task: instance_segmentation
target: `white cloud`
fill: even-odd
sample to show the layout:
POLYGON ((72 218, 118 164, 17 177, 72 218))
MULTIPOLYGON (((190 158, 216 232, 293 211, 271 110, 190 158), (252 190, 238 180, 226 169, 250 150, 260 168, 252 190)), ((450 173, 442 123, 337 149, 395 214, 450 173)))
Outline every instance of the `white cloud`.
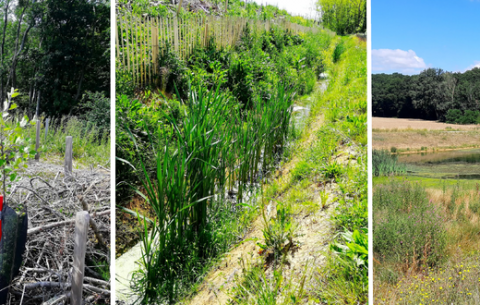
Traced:
POLYGON ((474 68, 480 68, 480 61, 475 61, 475 64, 472 65, 465 69, 463 72, 470 70, 474 68))
POLYGON ((410 50, 406 51, 398 49, 394 50, 390 49, 380 49, 376 50, 372 50, 372 71, 392 71, 410 74, 416 73, 422 70, 427 68, 427 66, 422 58, 418 57, 414 51, 410 50))

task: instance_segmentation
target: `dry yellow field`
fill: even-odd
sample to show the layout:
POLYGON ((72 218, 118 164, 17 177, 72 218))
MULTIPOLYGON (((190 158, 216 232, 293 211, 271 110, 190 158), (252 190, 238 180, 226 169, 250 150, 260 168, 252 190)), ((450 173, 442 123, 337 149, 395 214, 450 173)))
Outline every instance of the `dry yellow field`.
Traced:
POLYGON ((465 148, 476 147, 480 147, 480 125, 460 125, 440 123, 440 122, 411 119, 383 118, 373 117, 372 120, 372 145, 374 149, 390 149, 394 147, 400 150, 419 150, 423 148, 429 150, 443 150, 465 148))

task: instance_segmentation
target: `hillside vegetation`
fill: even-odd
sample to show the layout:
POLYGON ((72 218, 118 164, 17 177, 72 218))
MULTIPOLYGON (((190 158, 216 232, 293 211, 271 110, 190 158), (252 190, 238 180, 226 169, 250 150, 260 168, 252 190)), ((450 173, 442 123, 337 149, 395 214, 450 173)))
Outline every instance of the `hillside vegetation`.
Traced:
MULTIPOLYGON (((186 14, 194 14, 220 16, 236 16, 256 20, 254 19, 263 20, 284 19, 291 22, 306 26, 311 26, 315 23, 312 19, 308 19, 301 16, 294 16, 290 14, 285 10, 281 9, 273 5, 266 5, 258 4, 254 1, 232 0, 207 0, 203 1, 193 0, 182 0, 182 7, 179 12, 180 18, 186 14)), ((171 15, 176 14, 178 10, 178 1, 174 4, 165 0, 154 3, 148 0, 140 0, 133 2, 126 0, 120 0, 117 4, 117 9, 130 11, 135 14, 147 15, 153 17, 171 15)))

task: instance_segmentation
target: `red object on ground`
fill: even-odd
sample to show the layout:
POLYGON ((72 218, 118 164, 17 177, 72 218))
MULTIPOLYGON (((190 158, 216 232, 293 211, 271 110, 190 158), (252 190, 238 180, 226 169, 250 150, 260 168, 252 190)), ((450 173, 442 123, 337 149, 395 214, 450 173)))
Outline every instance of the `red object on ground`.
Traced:
MULTIPOLYGON (((3 195, 0 195, 0 215, 1 217, 1 213, 3 209, 3 195)), ((2 237, 2 222, 0 217, 0 241, 2 237)))

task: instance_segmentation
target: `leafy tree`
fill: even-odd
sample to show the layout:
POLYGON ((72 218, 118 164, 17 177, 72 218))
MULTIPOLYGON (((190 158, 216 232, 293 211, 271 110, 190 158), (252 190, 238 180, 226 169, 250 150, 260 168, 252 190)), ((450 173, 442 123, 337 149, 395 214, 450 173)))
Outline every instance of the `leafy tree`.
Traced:
POLYGON ((110 62, 109 43, 110 39, 109 4, 105 1, 73 0, 60 1, 52 0, 37 1, 33 0, 14 1, 10 0, 0 0, 0 31, 1 35, 0 44, 0 99, 5 100, 8 88, 12 86, 25 93, 17 102, 19 106, 30 113, 44 112, 48 115, 77 114, 73 112, 81 107, 74 107, 82 103, 82 97, 85 92, 103 92, 105 96, 109 96, 110 62))

